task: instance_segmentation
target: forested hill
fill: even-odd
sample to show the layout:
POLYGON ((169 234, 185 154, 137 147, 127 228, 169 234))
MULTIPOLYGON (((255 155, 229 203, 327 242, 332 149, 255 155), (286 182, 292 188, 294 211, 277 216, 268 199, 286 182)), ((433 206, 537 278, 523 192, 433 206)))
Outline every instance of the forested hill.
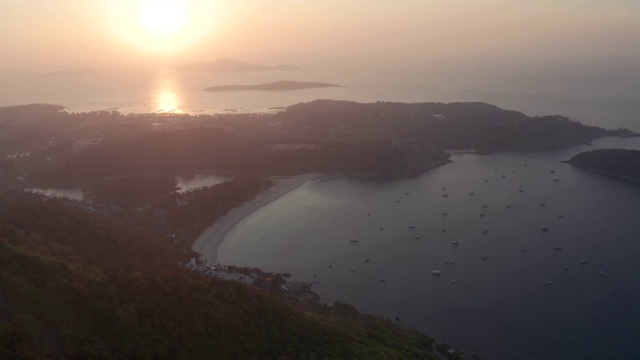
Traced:
POLYGON ((616 149, 603 149, 591 151, 583 152, 574 156, 567 162, 574 165, 582 167, 608 175, 635 181, 640 182, 640 151, 636 150, 616 149))
POLYGON ((347 101, 317 100, 312 102, 299 104, 287 107, 285 111, 275 116, 287 126, 301 135, 313 134, 317 137, 352 139, 388 138, 393 135, 397 138, 411 138, 431 144, 440 149, 474 149, 484 151, 534 151, 550 149, 588 142, 592 139, 603 136, 638 136, 632 132, 624 129, 609 130, 585 125, 565 117, 556 115, 531 117, 517 111, 502 109, 493 105, 477 102, 441 103, 404 103, 382 102, 366 104, 347 101))
POLYGON ((59 200, 45 200, 29 195, 11 192, 0 196, 0 359, 345 359, 436 359, 432 348, 448 349, 435 344, 430 338, 385 320, 358 314, 351 305, 339 304, 331 307, 304 303, 277 292, 220 280, 206 279, 191 273, 178 264, 191 254, 183 254, 168 240, 94 213, 89 213, 59 200))

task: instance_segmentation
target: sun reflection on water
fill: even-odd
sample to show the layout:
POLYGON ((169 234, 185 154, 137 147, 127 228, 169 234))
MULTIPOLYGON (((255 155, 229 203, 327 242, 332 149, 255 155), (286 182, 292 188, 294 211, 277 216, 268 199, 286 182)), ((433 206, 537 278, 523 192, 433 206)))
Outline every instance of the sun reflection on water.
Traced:
POLYGON ((180 109, 181 101, 179 89, 175 84, 173 80, 167 77, 161 77, 156 86, 153 97, 155 101, 155 112, 160 113, 179 113, 183 111, 180 109))

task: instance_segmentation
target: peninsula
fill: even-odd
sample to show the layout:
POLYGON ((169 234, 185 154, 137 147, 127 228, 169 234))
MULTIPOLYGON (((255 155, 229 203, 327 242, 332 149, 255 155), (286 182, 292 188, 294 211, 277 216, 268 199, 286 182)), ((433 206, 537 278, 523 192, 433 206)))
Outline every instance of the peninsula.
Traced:
POLYGON ((247 91, 251 90, 274 91, 279 91, 294 90, 315 88, 338 87, 342 87, 339 85, 329 83, 315 82, 285 81, 277 81, 271 83, 248 85, 226 85, 212 86, 203 90, 206 91, 212 92, 225 91, 247 91))
POLYGON ((640 151, 636 150, 616 149, 602 149, 579 153, 566 162, 570 164, 609 176, 624 180, 640 183, 640 151))

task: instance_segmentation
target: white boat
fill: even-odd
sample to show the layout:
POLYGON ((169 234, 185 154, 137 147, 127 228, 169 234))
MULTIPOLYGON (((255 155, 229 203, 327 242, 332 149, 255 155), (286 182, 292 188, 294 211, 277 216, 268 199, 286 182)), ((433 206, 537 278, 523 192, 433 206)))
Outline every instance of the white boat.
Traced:
POLYGON ((588 263, 588 260, 584 259, 582 261, 581 259, 581 264, 585 264, 588 263))
POLYGON ((418 240, 416 239, 420 239, 420 236, 419 235, 415 235, 414 238, 414 239, 418 240))
POLYGON ((456 280, 450 280, 449 284, 450 283, 451 284, 455 284, 456 282, 456 280))
POLYGON ((487 260, 488 258, 488 256, 482 256, 481 259, 483 260, 487 260))
POLYGON ((606 274, 602 271, 599 272, 602 277, 606 276, 604 275, 606 274))
POLYGON ((449 259, 445 261, 445 264, 450 265, 450 264, 454 264, 454 260, 450 259, 449 259))
POLYGON ((377 279, 381 282, 385 282, 385 280, 386 279, 382 278, 377 279))
POLYGON ((439 270, 432 270, 432 274, 437 276, 441 275, 441 271, 439 270))
POLYGON ((561 180, 557 177, 553 177, 551 180, 555 182, 557 182, 561 180))
POLYGON ((564 265, 563 268, 564 270, 568 270, 569 268, 569 266, 568 265, 564 265))
POLYGON ((483 229, 481 232, 484 234, 488 233, 488 230, 487 229, 483 229))
POLYGON ((457 246, 458 244, 459 246, 459 242, 457 240, 453 240, 452 243, 452 244, 457 246))
POLYGON ((548 285, 552 285, 552 281, 546 281, 545 284, 548 285))
POLYGON ((348 241, 352 242, 350 243, 355 243, 359 242, 359 239, 355 238, 348 241))

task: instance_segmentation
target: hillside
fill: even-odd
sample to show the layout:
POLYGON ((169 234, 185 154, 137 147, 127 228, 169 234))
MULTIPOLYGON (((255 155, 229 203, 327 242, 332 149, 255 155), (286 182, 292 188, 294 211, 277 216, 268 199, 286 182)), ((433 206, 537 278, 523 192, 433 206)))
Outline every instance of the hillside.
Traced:
MULTIPOLYGON (((154 359, 326 359, 330 358, 369 359, 437 359, 431 349, 436 345, 430 338, 385 320, 358 314, 350 305, 340 304, 330 307, 304 303, 277 291, 220 280, 208 279, 188 272, 178 264, 190 255, 178 251, 178 246, 143 230, 139 230, 100 215, 88 213, 58 200, 44 200, 18 193, 4 193, 1 200, 0 244, 0 357, 31 359, 113 359, 117 358, 154 359)), ((440 344, 440 350, 449 349, 440 344)))

